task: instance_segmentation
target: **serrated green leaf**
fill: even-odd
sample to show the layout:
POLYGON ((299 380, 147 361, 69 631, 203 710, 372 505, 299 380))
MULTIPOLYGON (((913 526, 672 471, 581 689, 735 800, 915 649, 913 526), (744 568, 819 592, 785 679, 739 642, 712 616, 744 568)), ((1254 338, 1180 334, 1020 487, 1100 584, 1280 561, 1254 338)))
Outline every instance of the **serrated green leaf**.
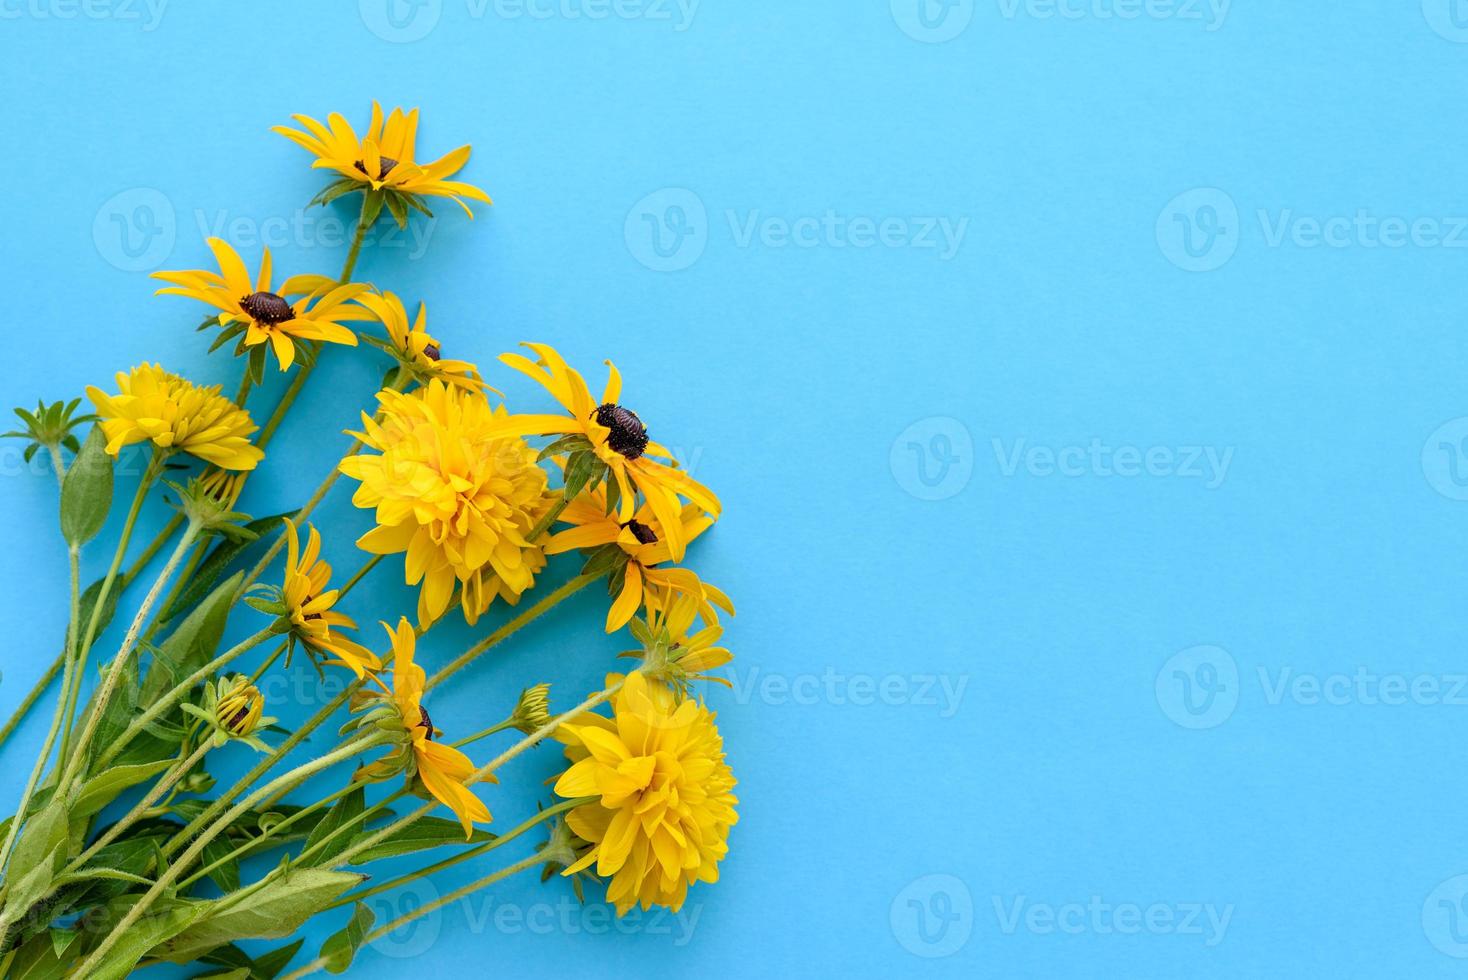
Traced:
MULTIPOLYGON (((363 786, 359 783, 331 807, 326 816, 315 826, 302 851, 309 850, 333 835, 339 829, 354 823, 365 810, 365 795, 363 786)), ((320 865, 325 865, 332 858, 346 850, 354 836, 352 832, 342 832, 334 837, 318 852, 313 853, 311 860, 320 865)))

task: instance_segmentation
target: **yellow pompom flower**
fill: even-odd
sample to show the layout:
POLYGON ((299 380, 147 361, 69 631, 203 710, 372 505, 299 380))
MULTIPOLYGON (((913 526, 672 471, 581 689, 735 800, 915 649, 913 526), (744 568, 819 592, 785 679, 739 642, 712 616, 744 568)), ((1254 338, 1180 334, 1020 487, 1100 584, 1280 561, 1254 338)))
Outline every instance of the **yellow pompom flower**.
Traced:
POLYGON ((553 348, 542 344, 524 344, 540 358, 534 362, 517 353, 502 354, 501 361, 543 385, 570 415, 518 415, 513 418, 516 431, 523 435, 583 436, 616 481, 619 491, 617 514, 622 522, 633 520, 636 507, 634 485, 667 532, 666 542, 673 560, 682 561, 687 543, 682 530, 680 495, 716 519, 722 506, 712 492, 679 469, 652 458, 673 459, 669 450, 650 440, 648 430, 637 415, 621 405, 621 375, 608 360, 609 378, 599 403, 593 399, 584 380, 553 348))
POLYGON ((354 435, 381 455, 360 453, 341 461, 340 472, 361 482, 352 500, 360 508, 375 508, 377 527, 358 540, 359 548, 376 555, 405 553, 405 582, 421 586, 417 614, 422 627, 438 619, 448 608, 456 582, 461 586, 461 604, 466 619, 472 626, 498 596, 514 604, 546 563, 541 546, 528 540, 528 534, 551 505, 546 472, 537 464, 537 452, 518 436, 506 431, 508 415, 502 405, 493 409, 482 394, 435 380, 409 394, 386 389, 378 394, 380 409, 376 419, 363 414, 364 431, 354 435))
MULTIPOLYGON (((474 823, 489 823, 492 818, 486 806, 467 786, 477 767, 461 751, 434 740, 439 733, 422 703, 427 674, 415 661, 416 634, 404 616, 395 629, 383 624, 389 635, 393 652, 392 690, 381 684, 384 693, 369 692, 362 698, 364 702, 385 701, 393 714, 394 728, 403 731, 405 738, 397 753, 363 768, 357 778, 380 779, 405 771, 409 779, 416 777, 431 796, 454 812, 465 830, 466 839, 472 836, 474 823)), ((483 781, 498 782, 492 774, 483 781)))
POLYGON ((310 651, 351 670, 360 680, 367 672, 381 669, 380 659, 371 651, 338 632, 344 629, 356 630, 357 626, 351 618, 333 608, 340 594, 338 589, 327 589, 332 571, 331 565, 320 559, 321 536, 314 526, 310 527, 306 549, 301 550, 296 527, 292 521, 287 520, 287 553, 284 583, 279 596, 289 622, 291 635, 301 641, 310 651))
POLYGON ((562 873, 569 876, 594 865, 596 875, 611 878, 606 896, 621 916, 638 903, 644 910, 656 904, 679 911, 692 884, 718 881, 718 864, 726 854, 729 828, 737 822, 735 779, 725 757, 714 714, 695 700, 678 700, 673 691, 634 672, 612 700, 613 718, 589 713, 561 726, 559 738, 567 743, 566 755, 571 764, 555 783, 555 793, 566 798, 597 797, 596 801, 574 808, 566 818, 572 832, 595 846, 562 873))
POLYGON ((369 342, 387 351, 421 383, 437 378, 448 384, 481 391, 485 386, 474 364, 466 361, 444 358, 440 344, 426 329, 426 305, 420 303, 416 317, 410 326, 406 310, 401 300, 390 291, 374 292, 370 291, 358 296, 357 301, 382 323, 388 335, 386 345, 369 338, 369 342))
POLYGON ((106 451, 115 457, 123 446, 150 440, 160 450, 185 452, 227 471, 253 470, 265 454, 250 442, 250 437, 257 429, 248 412, 220 394, 220 386, 202 387, 163 369, 159 364, 143 364, 115 377, 120 391, 113 396, 92 385, 86 391, 100 417, 102 429, 108 441, 106 451))
MULTIPOLYGON (((594 549, 615 543, 626 557, 621 588, 609 611, 605 630, 612 633, 624 627, 643 606, 656 607, 682 594, 694 596, 707 619, 718 621, 712 605, 734 614, 732 603, 722 591, 702 581, 690 569, 662 567, 673 560, 667 531, 648 503, 644 503, 629 521, 607 513, 605 494, 598 489, 581 494, 566 507, 559 520, 575 525, 552 536, 544 549, 549 556, 577 549, 594 549)), ((684 503, 678 518, 681 540, 690 543, 715 523, 699 506, 684 503)))
POLYGON ((320 275, 303 275, 285 279, 278 292, 272 292, 272 260, 269 248, 265 247, 257 279, 252 281, 241 257, 226 241, 213 237, 206 240, 220 267, 220 274, 207 270, 163 271, 152 276, 174 285, 157 290, 157 295, 183 295, 219 309, 219 325, 242 324, 241 349, 269 343, 283 371, 294 363, 296 341, 317 341, 356 346, 358 336, 340 321, 364 319, 362 310, 350 301, 370 287, 355 283, 340 284, 320 275))
POLYGON ((462 198, 492 203, 485 191, 468 183, 447 179, 462 169, 470 157, 471 147, 464 145, 429 164, 418 164, 415 159, 419 111, 394 108, 385 120, 380 104, 374 100, 368 131, 361 137, 340 113, 329 114, 326 125, 304 114, 293 114, 302 131, 279 125, 271 128, 318 157, 311 166, 337 171, 346 190, 355 185, 374 191, 386 190, 405 195, 411 201, 417 196, 444 196, 459 204, 472 219, 473 213, 462 198))

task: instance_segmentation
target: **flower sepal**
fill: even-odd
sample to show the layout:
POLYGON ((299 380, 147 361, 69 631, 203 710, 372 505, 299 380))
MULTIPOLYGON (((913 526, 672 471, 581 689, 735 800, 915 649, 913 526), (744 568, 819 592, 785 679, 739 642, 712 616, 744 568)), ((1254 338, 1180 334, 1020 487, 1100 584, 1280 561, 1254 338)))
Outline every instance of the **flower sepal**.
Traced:
POLYGON ((74 414, 82 399, 78 398, 68 402, 56 402, 49 405, 39 401, 33 412, 18 407, 12 410, 26 424, 23 431, 16 430, 0 433, 0 438, 19 438, 32 440, 23 452, 23 460, 28 463, 41 447, 57 453, 62 446, 74 453, 79 452, 81 444, 73 431, 76 427, 99 420, 97 415, 89 414, 78 416, 74 414))
POLYGON ((221 747, 231 741, 238 741, 266 754, 271 750, 256 734, 274 723, 276 719, 263 716, 264 701, 260 692, 244 674, 228 677, 221 677, 204 684, 202 704, 181 704, 186 713, 203 722, 212 729, 212 738, 216 747, 221 747))

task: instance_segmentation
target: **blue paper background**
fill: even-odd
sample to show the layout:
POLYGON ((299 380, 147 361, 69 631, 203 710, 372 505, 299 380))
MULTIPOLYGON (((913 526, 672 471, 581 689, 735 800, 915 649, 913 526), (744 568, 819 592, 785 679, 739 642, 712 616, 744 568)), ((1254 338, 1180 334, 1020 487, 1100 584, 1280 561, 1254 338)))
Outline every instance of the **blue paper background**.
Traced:
MULTIPOLYGON (((365 119, 370 98, 423 108, 422 154, 475 145, 466 175, 498 202, 473 222, 443 205, 428 237, 369 246, 358 275, 428 304, 446 351, 483 362, 524 338, 551 341, 598 382, 604 356, 627 375, 626 399, 725 501, 728 514, 690 561, 736 597, 734 692, 713 691, 743 803, 720 885, 696 889, 682 919, 644 917, 612 929, 603 906, 571 911, 563 884, 513 879, 360 956, 354 976, 535 972, 1012 976, 1457 975, 1468 950, 1468 849, 1463 842, 1463 566, 1468 544, 1468 414, 1460 305, 1468 221, 1462 172, 1468 17, 1448 0, 1269 3, 1180 0, 747 0, 686 5, 658 0, 449 0, 145 5, 142 0, 3 0, 0 63, 6 109, 3 405, 70 397, 145 358, 232 388, 237 365, 206 353, 195 304, 152 295, 146 271, 206 265, 205 235, 222 229, 254 263, 262 234, 277 245, 277 271, 336 271, 348 206, 300 211, 323 181, 301 150, 267 131, 294 112, 365 119)), ((53 481, 3 448, 0 709, 10 711, 63 636, 65 575, 53 481)), ((551 679, 562 706, 593 686, 626 642, 600 634, 605 599, 586 593, 432 699, 435 721, 461 733, 498 719, 523 684, 551 679)), ((295 506, 334 463, 385 365, 367 349, 330 351, 242 504, 262 515, 295 506)), ((557 760, 547 748, 516 762, 486 795, 503 829, 532 811, 557 760)), ((339 489, 317 514, 342 577, 358 564, 351 540, 370 524, 339 489)), ((348 604, 364 625, 411 609, 411 593, 381 571, 348 604)), ((0 797, 13 802, 46 724, 40 711, 5 750, 0 797)), ((320 696, 300 663, 272 706, 287 720, 305 716, 320 696)), ((546 398, 497 366, 490 373, 518 409, 544 410, 546 398)), ((478 634, 449 622, 422 657, 441 664, 478 634)), ((488 864, 442 875, 443 892, 489 871, 488 864)), ((87 550, 87 578, 106 568, 106 546, 87 550)), ((396 901, 400 912, 435 895, 420 888, 396 901)), ((242 609, 231 635, 259 625, 242 609)), ((313 926, 308 951, 336 926, 313 926)))

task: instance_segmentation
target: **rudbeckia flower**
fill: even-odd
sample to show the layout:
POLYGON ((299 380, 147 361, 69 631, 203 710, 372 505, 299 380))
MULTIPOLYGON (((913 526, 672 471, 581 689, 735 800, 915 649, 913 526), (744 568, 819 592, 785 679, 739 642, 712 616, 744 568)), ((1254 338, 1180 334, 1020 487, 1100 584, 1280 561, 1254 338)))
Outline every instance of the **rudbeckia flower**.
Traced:
POLYGON ((100 417, 102 429, 108 441, 106 451, 115 457, 123 446, 149 440, 161 450, 185 452, 225 470, 253 470, 265 454, 250 442, 250 437, 257 429, 248 412, 220 394, 219 386, 202 387, 164 370, 160 365, 146 363, 116 376, 120 394, 110 395, 91 385, 86 390, 100 417))
POLYGON ((375 508, 377 526, 358 540, 358 547, 377 555, 405 553, 405 582, 411 586, 421 584, 417 617, 423 627, 439 618, 448 608, 456 583, 461 587, 461 603, 466 620, 473 625, 499 595, 514 604, 546 563, 541 546, 528 540, 528 534, 551 505, 546 472, 537 463, 537 452, 507 427, 508 415, 502 406, 493 409, 481 393, 433 381, 411 393, 382 390, 377 420, 363 413, 364 432, 354 434, 379 456, 361 452, 342 461, 340 472, 361 482, 352 500, 359 508, 375 508))
POLYGON ((682 561, 687 544, 680 515, 680 497, 685 497, 716 519, 722 507, 713 493, 679 469, 655 459, 673 460, 670 451, 650 439, 647 427, 635 413, 620 404, 621 376, 609 360, 609 379, 599 402, 593 399, 585 381, 552 347, 541 344, 524 344, 539 356, 535 362, 517 353, 502 354, 501 361, 543 385, 570 415, 516 415, 512 421, 517 434, 582 436, 617 484, 619 520, 632 521, 636 507, 634 487, 641 492, 666 533, 666 544, 674 561, 682 561))
MULTIPOLYGON (((416 634, 404 616, 396 629, 383 625, 390 637, 393 653, 392 690, 383 685, 383 693, 369 692, 363 700, 385 701, 388 708, 373 714, 392 714, 404 735, 404 741, 397 753, 361 769, 358 778, 383 779, 404 771, 410 780, 416 777, 431 796, 453 811, 463 826, 467 839, 473 835, 473 823, 490 823, 491 815, 484 803, 468 788, 468 782, 478 768, 458 749, 434 741, 439 733, 421 702, 426 680, 425 671, 415 663, 416 634)), ((491 774, 484 779, 488 782, 498 782, 491 774)), ((365 724, 374 717, 370 715, 358 724, 365 724)))
POLYGON ((296 526, 287 519, 287 552, 285 578, 280 597, 292 636, 300 640, 310 651, 323 656, 327 661, 347 667, 360 679, 368 672, 380 669, 380 660, 372 651, 342 635, 338 630, 358 628, 352 619, 333 608, 339 596, 339 590, 327 589, 332 571, 331 566, 320 558, 321 536, 314 526, 310 527, 306 548, 301 551, 296 526))
POLYGON ((710 676, 708 672, 728 664, 734 658, 731 651, 719 645, 724 630, 716 620, 710 620, 696 594, 686 593, 677 595, 649 609, 644 633, 636 621, 632 629, 644 642, 644 672, 668 684, 678 693, 685 694, 691 681, 706 680, 732 688, 731 682, 724 678, 710 676), (704 625, 695 630, 701 618, 704 625))
POLYGON ((381 105, 374 100, 369 128, 361 138, 343 115, 331 113, 324 124, 304 114, 292 115, 304 131, 282 126, 273 127, 273 131, 288 138, 317 157, 311 166, 334 170, 342 177, 319 198, 326 201, 354 189, 377 191, 386 190, 403 196, 409 205, 426 211, 416 199, 421 196, 444 196, 459 204, 472 219, 473 214, 463 198, 492 203, 486 192, 470 184, 448 179, 465 166, 472 150, 467 144, 428 164, 416 163, 417 108, 407 112, 395 107, 384 121, 381 105))
POLYGON ((338 285, 335 281, 319 275, 303 275, 285 279, 278 292, 272 292, 272 258, 268 247, 264 249, 258 276, 252 281, 242 259, 226 241, 212 237, 206 240, 220 267, 220 274, 205 270, 165 271, 154 273, 153 277, 174 285, 157 290, 157 295, 179 295, 193 298, 220 310, 217 322, 227 330, 221 340, 243 333, 237 352, 269 342, 283 371, 291 366, 296 356, 295 341, 318 341, 356 346, 357 335, 339 321, 364 319, 362 309, 349 302, 370 287, 363 284, 350 283, 338 285))
MULTIPOLYGON (((673 560, 667 531, 648 503, 644 503, 629 521, 607 513, 605 494, 596 489, 583 494, 566 507, 559 519, 575 526, 554 534, 545 546, 546 555, 554 555, 577 549, 595 549, 614 545, 623 553, 621 587, 606 619, 606 632, 614 632, 627 624, 643 605, 657 607, 679 595, 692 595, 709 620, 718 621, 713 604, 733 615, 733 605, 722 591, 701 581, 690 569, 661 567, 673 560)), ((678 518, 682 541, 691 542, 715 523, 697 505, 684 503, 678 518)))
POLYGON ((406 310, 401 300, 394 293, 369 291, 357 297, 357 301, 382 323, 388 335, 386 344, 368 337, 368 342, 387 351, 421 383, 437 378, 448 384, 481 391, 485 386, 474 364, 466 361, 444 358, 438 341, 426 331, 426 305, 420 304, 415 318, 410 327, 406 310))
POLYGON ((566 817, 571 831, 594 847, 561 873, 569 876, 594 865, 597 876, 610 877, 607 896, 621 916, 638 903, 645 910, 655 904, 679 911, 692 883, 718 881, 718 864, 727 852, 727 832, 737 821, 734 777, 726 761, 714 714, 695 700, 679 700, 669 688, 649 682, 641 673, 632 673, 612 701, 612 719, 589 712, 559 728, 571 766, 556 780, 555 792, 565 798, 596 797, 596 801, 574 808, 566 817))

